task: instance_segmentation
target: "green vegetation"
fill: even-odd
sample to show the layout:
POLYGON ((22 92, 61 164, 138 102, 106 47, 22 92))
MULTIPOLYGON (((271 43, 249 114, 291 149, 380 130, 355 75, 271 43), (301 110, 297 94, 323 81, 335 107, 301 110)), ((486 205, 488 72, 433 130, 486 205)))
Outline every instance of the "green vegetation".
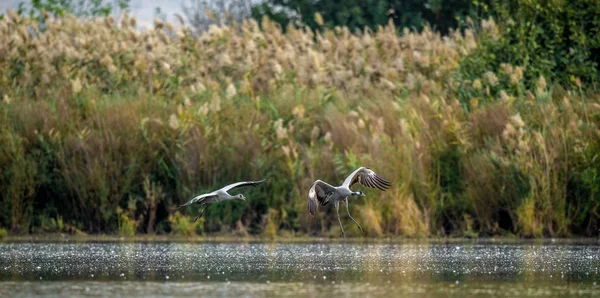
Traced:
MULTIPOLYGON (((0 22, 0 59, 0 225, 16 233, 54 232, 133 235, 137 233, 184 235, 248 234, 268 237, 310 235, 339 236, 335 212, 326 207, 313 219, 305 212, 307 192, 315 178, 339 184, 356 166, 367 165, 393 181, 393 188, 386 192, 365 189, 366 197, 352 199, 350 207, 368 235, 442 236, 515 235, 523 237, 597 235, 600 227, 600 97, 590 73, 597 66, 592 33, 582 29, 589 39, 571 47, 585 49, 580 64, 556 54, 540 56, 533 49, 555 43, 538 41, 536 47, 522 49, 532 59, 526 61, 503 55, 502 47, 514 47, 512 25, 487 20, 443 37, 426 26, 419 32, 396 28, 392 22, 376 31, 353 32, 346 26, 318 31, 289 27, 284 34, 279 25, 265 18, 260 24, 251 20, 235 27, 213 27, 198 37, 185 27, 156 21, 154 30, 140 32, 134 28, 136 21, 125 13, 119 21, 109 17, 85 20, 66 15, 58 19, 44 16, 44 31, 38 30, 37 20, 8 13, 0 22), (238 180, 268 178, 262 186, 243 190, 249 202, 224 202, 209 207, 201 221, 189 223, 197 208, 174 212, 174 207, 198 194, 238 180), (550 61, 561 66, 545 68, 530 61, 550 61), (564 82, 565 73, 575 78, 575 85, 564 82), (582 70, 565 70, 564 65, 582 70)), ((358 236, 359 232, 349 220, 346 234, 358 236)))
MULTIPOLYGON (((497 96, 501 90, 522 94, 525 89, 515 90, 514 82, 523 82, 527 88, 534 89, 541 76, 549 82, 554 82, 570 89, 593 88, 597 89, 600 76, 600 2, 594 0, 554 1, 532 0, 513 0, 496 4, 493 8, 486 7, 500 25, 498 33, 479 37, 477 49, 462 59, 459 71, 461 81, 472 81, 478 77, 482 78, 488 72, 500 74, 496 83, 489 90, 491 94, 497 96), (503 63, 523 67, 519 74, 514 73, 503 63)), ((482 22, 481 26, 493 26, 492 21, 482 22)), ((473 92, 473 87, 462 85, 461 87, 473 92)))
POLYGON ((458 28, 462 20, 481 11, 478 7, 494 1, 450 0, 435 0, 431 1, 415 0, 355 0, 339 1, 317 0, 268 0, 253 6, 252 13, 254 18, 259 19, 266 16, 279 23, 284 28, 289 24, 296 24, 301 23, 313 29, 327 28, 332 29, 336 26, 348 27, 351 31, 368 28, 375 30, 380 26, 385 26, 391 19, 398 28, 406 27, 421 30, 429 24, 435 29, 445 34, 453 28, 458 28), (317 18, 312 17, 317 13, 321 15, 317 18))
POLYGON ((183 216, 180 212, 176 212, 172 215, 169 215, 168 219, 171 229, 171 235, 188 236, 193 236, 198 234, 202 234, 203 228, 204 218, 200 218, 195 222, 191 221, 191 217, 183 216))

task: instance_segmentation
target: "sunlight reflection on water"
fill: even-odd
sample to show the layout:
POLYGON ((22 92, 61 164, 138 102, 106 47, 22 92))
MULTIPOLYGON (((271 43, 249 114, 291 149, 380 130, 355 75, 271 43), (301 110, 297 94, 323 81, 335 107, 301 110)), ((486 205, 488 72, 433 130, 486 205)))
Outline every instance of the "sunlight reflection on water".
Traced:
POLYGON ((290 295, 310 297, 328 294, 337 295, 384 297, 391 293, 409 295, 471 297, 491 295, 498 296, 527 296, 547 293, 553 296, 594 296, 600 293, 600 258, 600 245, 464 244, 374 244, 328 243, 306 244, 243 243, 7 243, 0 246, 0 296, 137 296, 177 296, 194 295, 251 297, 290 295))

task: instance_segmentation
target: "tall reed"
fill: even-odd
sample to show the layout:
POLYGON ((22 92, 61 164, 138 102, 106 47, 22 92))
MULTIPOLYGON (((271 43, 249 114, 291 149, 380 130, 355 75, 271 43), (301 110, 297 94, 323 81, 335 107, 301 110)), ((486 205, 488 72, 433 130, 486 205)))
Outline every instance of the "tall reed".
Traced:
MULTIPOLYGON (((42 31, 35 21, 9 13, 0 23, 0 67, 0 204, 0 224, 16 232, 31 232, 35 215, 59 214, 70 229, 96 233, 223 233, 277 235, 339 235, 332 211, 326 207, 313 219, 305 212, 307 191, 316 178, 338 184, 357 166, 366 165, 394 181, 388 193, 367 189, 365 198, 351 199, 351 211, 357 214, 368 235, 434 236, 483 234, 533 236, 597 235, 600 200, 599 126, 600 112, 599 96, 549 86, 541 77, 535 90, 525 90, 518 80, 525 69, 510 65, 472 81, 457 81, 453 72, 465 55, 478 46, 478 31, 453 32, 443 37, 427 28, 421 33, 397 29, 391 24, 378 30, 352 33, 345 27, 318 33, 290 27, 285 33, 268 19, 229 27, 214 27, 197 37, 184 26, 156 21, 153 29, 136 30, 134 17, 81 20, 71 16, 46 20, 42 31), (230 202, 209 207, 200 225, 184 224, 189 218, 173 212, 173 207, 198 194, 240 179, 268 178, 263 186, 244 190, 248 203, 230 202), (490 92, 502 80, 514 80, 514 88, 490 92)), ((497 34, 493 22, 485 26, 486 36, 497 34)), ((349 234, 360 234, 349 222, 346 228, 349 234)))

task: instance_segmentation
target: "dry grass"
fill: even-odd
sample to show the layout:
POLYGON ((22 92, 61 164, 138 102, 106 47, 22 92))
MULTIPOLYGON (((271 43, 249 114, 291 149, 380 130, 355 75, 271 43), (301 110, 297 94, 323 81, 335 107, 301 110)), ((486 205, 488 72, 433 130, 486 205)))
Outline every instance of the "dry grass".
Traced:
MULTIPOLYGON (((30 230, 32 214, 54 209, 69 226, 88 232, 150 232, 192 235, 201 232, 215 233, 260 234, 273 238, 282 233, 339 235, 333 210, 324 208, 315 219, 305 215, 307 189, 316 178, 339 184, 354 167, 366 164, 394 182, 394 188, 386 193, 366 189, 367 200, 351 200, 351 208, 369 235, 439 236, 481 232, 494 235, 509 233, 527 236, 595 235, 600 220, 600 164, 598 160, 600 107, 599 98, 547 87, 542 78, 535 90, 525 91, 519 81, 525 70, 507 65, 472 82, 455 82, 452 73, 464 55, 477 46, 477 34, 469 30, 443 37, 427 29, 420 34, 404 30, 400 35, 391 24, 374 32, 352 33, 345 28, 317 33, 291 27, 285 34, 267 19, 260 26, 252 20, 235 27, 215 27, 197 38, 186 27, 157 23, 154 29, 139 31, 130 26, 134 18, 81 20, 70 17, 46 20, 46 30, 40 33, 34 21, 9 15, 0 22, 0 56, 0 137, 4 145, 0 151, 0 201, 2 205, 0 224, 22 232, 30 230), (246 190, 247 204, 226 203, 210 207, 200 227, 184 223, 190 218, 171 214, 171 208, 196 194, 239 179, 256 179, 269 178, 265 186, 246 190), (494 97, 488 88, 497 86, 497 80, 508 80, 513 86, 494 97), (467 84, 471 93, 460 93, 467 84), (467 106, 458 100, 469 97, 467 106)), ((493 22, 486 30, 496 32, 493 22)), ((357 232, 347 224, 350 235, 357 232)))

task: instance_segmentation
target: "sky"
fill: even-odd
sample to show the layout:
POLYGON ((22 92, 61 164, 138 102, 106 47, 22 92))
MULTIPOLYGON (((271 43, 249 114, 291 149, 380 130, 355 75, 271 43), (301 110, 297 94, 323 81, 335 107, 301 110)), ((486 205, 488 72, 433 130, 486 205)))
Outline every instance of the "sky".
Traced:
MULTIPOLYGON (((162 12, 166 15, 168 20, 172 21, 176 20, 174 16, 175 13, 180 13, 183 17, 182 8, 182 4, 191 0, 130 0, 130 13, 135 16, 139 24, 142 26, 146 24, 152 24, 155 16, 155 11, 156 7, 160 7, 162 12)), ((30 0, 0 0, 0 12, 5 13, 8 8, 15 10, 17 9, 20 2, 30 2, 30 0)), ((114 0, 108 0, 116 3, 118 2, 114 0)))

